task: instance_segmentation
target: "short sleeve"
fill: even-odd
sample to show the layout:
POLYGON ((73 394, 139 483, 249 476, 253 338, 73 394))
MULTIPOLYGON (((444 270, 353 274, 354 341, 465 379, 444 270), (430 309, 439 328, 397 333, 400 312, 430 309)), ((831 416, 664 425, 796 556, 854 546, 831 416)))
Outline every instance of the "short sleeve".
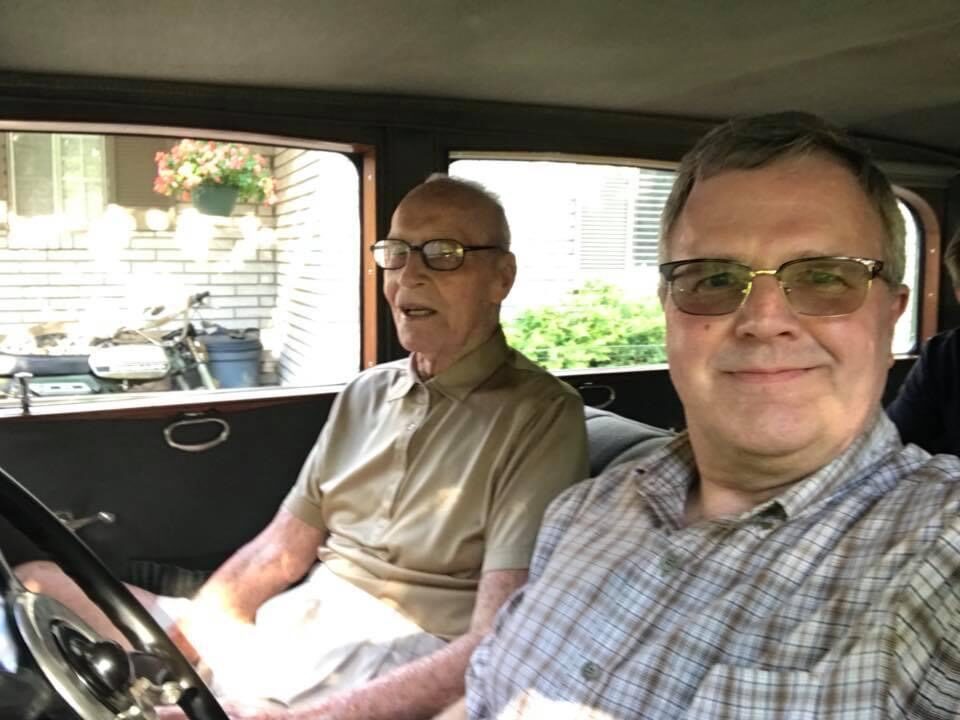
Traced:
POLYGON ((334 432, 339 418, 346 389, 343 390, 334 401, 329 414, 317 440, 302 467, 295 483, 282 503, 282 507, 307 524, 323 531, 327 530, 323 514, 323 494, 320 488, 324 480, 323 473, 323 462, 331 436, 334 432))
POLYGON ((542 407, 536 408, 513 448, 510 458, 505 464, 498 479, 486 531, 483 571, 528 568, 535 541, 545 509, 552 500, 573 484, 586 478, 588 473, 586 432, 582 401, 575 393, 565 392, 542 407))

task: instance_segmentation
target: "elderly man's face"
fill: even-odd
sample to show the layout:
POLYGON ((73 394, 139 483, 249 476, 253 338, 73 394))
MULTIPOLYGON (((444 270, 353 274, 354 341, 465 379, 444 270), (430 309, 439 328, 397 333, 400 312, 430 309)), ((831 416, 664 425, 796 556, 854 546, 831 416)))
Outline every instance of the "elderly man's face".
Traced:
MULTIPOLYGON (((834 317, 799 315, 791 307, 773 276, 758 276, 746 302, 735 313, 719 316, 699 316, 682 313, 671 298, 666 298, 667 342, 671 376, 683 403, 693 442, 715 452, 792 460, 784 466, 810 470, 827 461, 854 439, 878 404, 891 360, 890 345, 894 326, 906 303, 906 292, 875 279, 863 305, 851 314, 834 317)), ((881 219, 847 169, 820 156, 787 159, 756 170, 725 172, 696 184, 672 234, 669 259, 726 258, 760 269, 775 269, 786 261, 806 256, 855 256, 883 260, 881 219)))
MULTIPOLYGON (((419 371, 431 375, 441 372, 486 340, 497 326, 499 306, 511 288, 515 273, 515 261, 512 253, 494 250, 465 253, 463 264, 454 271, 438 271, 427 268, 420 253, 411 253, 404 268, 384 271, 384 293, 391 308, 401 345, 416 356, 419 371)), ((389 236, 419 246, 432 239, 455 239, 467 247, 491 244, 489 217, 469 202, 426 194, 403 200, 393 216, 389 236)))

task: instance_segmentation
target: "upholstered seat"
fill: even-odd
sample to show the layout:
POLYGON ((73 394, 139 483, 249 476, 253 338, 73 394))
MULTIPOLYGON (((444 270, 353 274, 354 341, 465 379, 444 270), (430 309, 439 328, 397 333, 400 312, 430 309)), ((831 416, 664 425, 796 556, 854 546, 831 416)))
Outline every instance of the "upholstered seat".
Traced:
POLYGON ((600 474, 605 468, 641 457, 662 446, 675 436, 675 432, 627 418, 609 411, 596 409, 588 406, 585 410, 588 444, 589 463, 591 477, 600 474))

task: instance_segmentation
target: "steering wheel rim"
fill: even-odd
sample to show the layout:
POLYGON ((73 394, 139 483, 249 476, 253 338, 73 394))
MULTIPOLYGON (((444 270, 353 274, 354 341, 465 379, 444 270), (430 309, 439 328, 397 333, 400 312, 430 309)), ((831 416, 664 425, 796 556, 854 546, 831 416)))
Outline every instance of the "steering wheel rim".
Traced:
POLYGON ((153 618, 136 600, 130 592, 106 567, 86 544, 74 533, 63 525, 45 505, 7 472, 0 467, 0 514, 50 555, 137 649, 161 656, 166 660, 175 681, 189 689, 177 703, 191 720, 229 720, 216 698, 191 665, 153 618))

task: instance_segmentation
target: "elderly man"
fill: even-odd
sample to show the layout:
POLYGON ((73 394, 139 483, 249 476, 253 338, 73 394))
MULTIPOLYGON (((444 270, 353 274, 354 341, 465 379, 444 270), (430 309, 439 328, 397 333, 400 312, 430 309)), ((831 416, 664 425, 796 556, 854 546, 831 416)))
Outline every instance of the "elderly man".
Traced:
POLYGON ((470 718, 808 718, 953 717, 960 709, 960 461, 904 445, 880 408, 894 325, 905 306, 903 229, 890 185, 863 152, 840 131, 809 115, 793 113, 731 121, 708 134, 684 159, 662 220, 662 291, 671 377, 685 408, 688 430, 661 450, 573 488, 552 504, 542 526, 527 586, 504 605, 493 632, 474 654, 468 674, 466 703, 470 718))
POLYGON ((193 645, 213 672, 213 691, 225 699, 264 697, 291 703, 296 711, 258 703, 226 706, 234 718, 394 718, 431 716, 462 694, 466 663, 504 599, 524 582, 542 512, 551 499, 587 473, 583 406, 576 392, 507 347, 498 322, 499 308, 514 282, 516 264, 509 247, 509 230, 500 202, 477 185, 439 175, 412 190, 396 208, 388 237, 371 247, 376 261, 384 270, 384 288, 400 341, 411 357, 367 370, 343 390, 295 486, 268 527, 226 562, 182 611, 175 637, 188 652, 193 645), (305 583, 288 591, 319 559, 305 583))

